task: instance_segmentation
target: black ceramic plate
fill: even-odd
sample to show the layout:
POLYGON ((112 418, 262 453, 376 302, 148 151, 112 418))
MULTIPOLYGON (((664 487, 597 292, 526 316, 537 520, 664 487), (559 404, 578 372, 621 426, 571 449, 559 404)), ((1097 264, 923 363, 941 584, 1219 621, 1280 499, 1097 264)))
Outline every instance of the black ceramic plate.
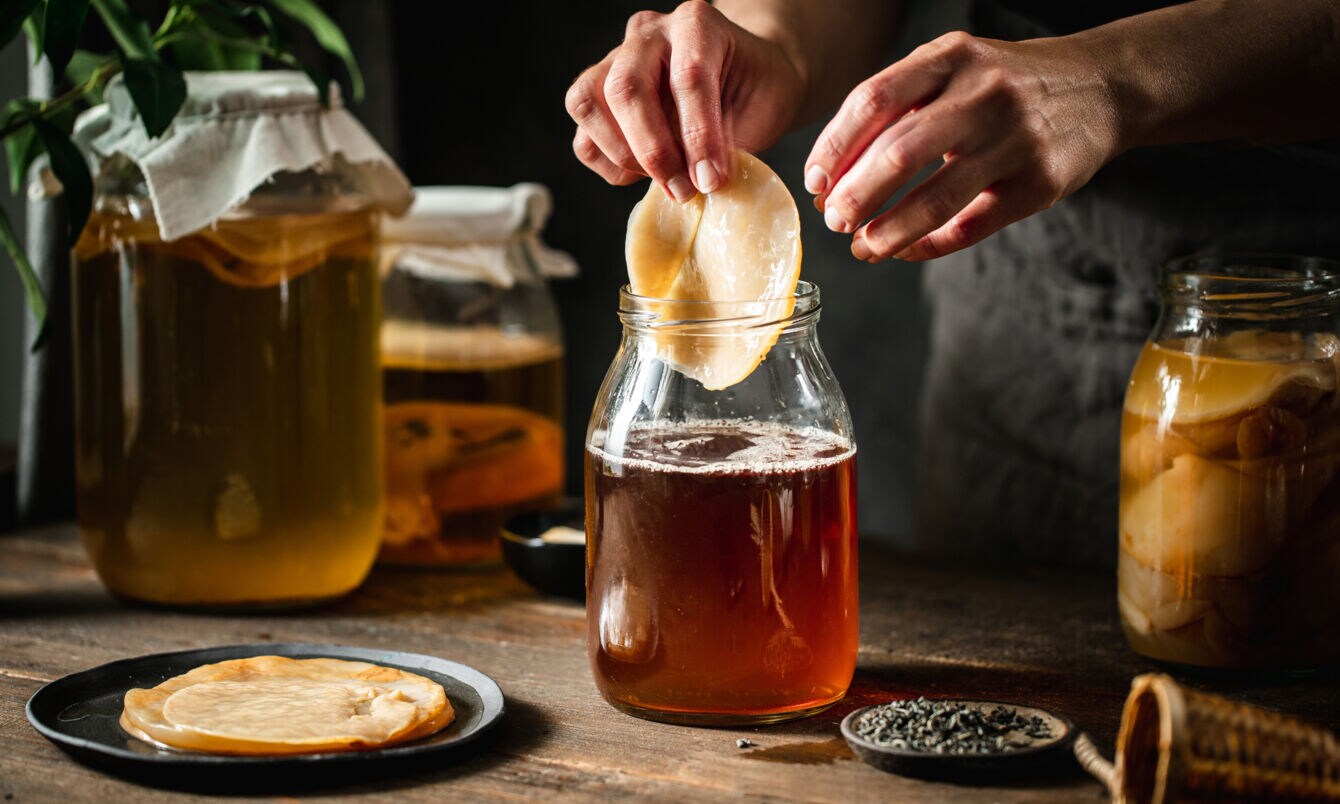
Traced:
POLYGON ((1075 737, 1075 728, 1068 719, 1043 709, 1004 702, 954 699, 947 702, 985 708, 1002 706, 1015 711, 1025 717, 1038 716, 1047 724, 1053 736, 1034 745, 1006 752, 986 754, 940 754, 892 748, 875 744, 858 736, 855 730, 856 721, 875 706, 867 706, 849 713, 840 724, 841 733, 855 753, 865 762, 883 770, 902 775, 943 780, 972 782, 1004 777, 1028 776, 1051 766, 1069 762, 1070 749, 1075 737))
POLYGON ((277 778, 269 772, 317 771, 350 764, 370 769, 371 764, 451 751, 475 739, 497 723, 504 710, 503 692, 491 678, 466 665, 420 654, 322 644, 282 643, 229 646, 151 655, 117 661, 60 678, 39 689, 27 702, 27 718, 39 732, 77 759, 98 768, 153 779, 154 775, 175 776, 186 770, 193 774, 243 774, 262 770, 266 778, 277 778), (275 655, 297 658, 327 657, 369 662, 399 668, 427 677, 442 685, 457 716, 447 728, 422 740, 376 750, 275 757, 228 756, 159 749, 129 735, 118 724, 125 692, 132 688, 148 688, 203 664, 261 655, 275 655))

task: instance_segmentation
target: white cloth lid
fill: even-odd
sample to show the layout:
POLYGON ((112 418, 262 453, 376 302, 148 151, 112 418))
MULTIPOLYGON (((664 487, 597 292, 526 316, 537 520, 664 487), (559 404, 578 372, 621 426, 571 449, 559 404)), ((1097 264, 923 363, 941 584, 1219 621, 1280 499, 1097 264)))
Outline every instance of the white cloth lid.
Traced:
POLYGON ((159 138, 148 138, 120 75, 112 79, 105 92, 106 102, 83 113, 76 122, 74 138, 97 162, 122 153, 142 171, 162 238, 170 241, 206 227, 246 200, 257 187, 278 172, 306 170, 328 162, 338 153, 355 168, 371 201, 394 216, 403 213, 413 201, 413 191, 406 177, 359 122, 344 108, 337 85, 331 87, 329 108, 321 107, 313 83, 303 73, 287 71, 186 73, 188 97, 167 131, 159 138))
POLYGON ((415 201, 405 216, 383 222, 382 233, 384 239, 424 244, 449 245, 505 240, 519 234, 541 232, 552 210, 552 198, 547 188, 537 183, 520 183, 508 188, 473 186, 437 186, 415 187, 415 201))
POLYGON ((508 247, 519 241, 543 277, 560 278, 576 276, 578 266, 570 255, 548 247, 539 237, 552 210, 552 198, 546 186, 535 183, 521 183, 507 188, 472 186, 442 186, 416 187, 414 203, 403 217, 382 220, 383 262, 425 277, 454 281, 467 280, 486 281, 498 287, 511 287, 516 278, 509 261, 508 247))

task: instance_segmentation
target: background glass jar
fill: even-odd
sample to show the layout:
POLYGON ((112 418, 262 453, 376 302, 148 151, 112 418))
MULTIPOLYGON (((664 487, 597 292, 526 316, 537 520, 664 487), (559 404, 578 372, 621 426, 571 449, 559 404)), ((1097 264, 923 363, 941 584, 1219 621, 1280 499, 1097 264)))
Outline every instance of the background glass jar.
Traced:
POLYGON ((1132 373, 1123 416, 1121 457, 1119 603, 1126 638, 1137 652, 1160 660, 1211 667, 1311 668, 1340 660, 1340 482, 1340 400, 1336 372, 1340 360, 1340 264, 1324 260, 1283 256, 1223 255, 1182 259, 1167 266, 1161 281, 1163 312, 1132 373))
POLYGON ((415 203, 406 217, 383 222, 383 283, 386 316, 380 333, 385 387, 387 506, 380 560, 400 565, 466 566, 496 563, 500 558, 499 533, 504 520, 518 512, 553 505, 563 489, 563 352, 559 316, 545 278, 576 273, 571 259, 544 246, 539 236, 552 204, 547 189, 532 183, 509 188, 418 187, 415 203))
POLYGON ((339 157, 319 170, 276 174, 241 205, 208 227, 169 242, 162 241, 142 176, 128 159, 112 158, 95 181, 95 210, 74 251, 72 264, 78 523, 93 562, 105 585, 117 595, 160 604, 234 606, 304 603, 338 596, 356 587, 369 571, 379 540, 382 514, 380 384, 377 349, 380 298, 374 249, 379 215, 339 157))
POLYGON ((587 436, 585 463, 588 649, 596 683, 607 702, 630 714, 675 722, 710 724, 767 722, 812 714, 841 699, 851 681, 857 654, 857 560, 855 449, 847 405, 818 343, 819 290, 802 281, 790 315, 761 317, 757 303, 666 302, 621 293, 622 344, 599 394, 587 436), (666 354, 709 353, 760 333, 778 338, 765 359, 745 380, 713 392, 668 366, 666 354))

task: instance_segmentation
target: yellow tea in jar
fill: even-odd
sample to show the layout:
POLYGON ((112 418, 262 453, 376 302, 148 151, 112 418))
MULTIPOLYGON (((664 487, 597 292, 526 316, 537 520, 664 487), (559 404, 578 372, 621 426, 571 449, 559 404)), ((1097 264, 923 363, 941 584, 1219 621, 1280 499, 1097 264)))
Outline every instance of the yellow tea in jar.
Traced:
POLYGON ((1340 401, 1336 391, 1340 342, 1332 333, 1273 332, 1247 329, 1221 337, 1173 339, 1147 344, 1133 372, 1122 423, 1119 580, 1119 605, 1128 640, 1139 653, 1167 661, 1218 667, 1303 667, 1323 665, 1340 659, 1340 600, 1334 592, 1340 577, 1340 401))
POLYGON ((438 327, 388 319, 381 329, 386 406, 386 474, 387 504, 381 561, 400 564, 448 566, 480 565, 500 560, 498 536, 502 523, 515 513, 555 503, 563 485, 562 390, 562 348, 555 339, 534 334, 506 332, 497 326, 438 327))
POLYGON ((380 383, 377 349, 380 289, 374 257, 377 212, 363 211, 225 217, 206 229, 171 242, 161 241, 155 221, 102 212, 94 214, 74 252, 73 274, 78 523, 94 564, 106 586, 118 595, 156 603, 223 606, 301 603, 347 593, 365 578, 377 550, 382 514, 380 383))

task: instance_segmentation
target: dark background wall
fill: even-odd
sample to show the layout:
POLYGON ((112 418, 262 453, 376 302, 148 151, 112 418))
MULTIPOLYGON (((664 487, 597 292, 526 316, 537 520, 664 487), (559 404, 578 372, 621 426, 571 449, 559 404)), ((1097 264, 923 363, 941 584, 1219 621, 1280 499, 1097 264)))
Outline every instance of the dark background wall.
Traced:
MULTIPOLYGON (((15 443, 17 436, 20 375, 24 350, 22 343, 22 320, 23 302, 22 289, 14 269, 5 255, 0 257, 0 445, 15 443)), ((21 39, 0 49, 0 102, 26 94, 26 60, 23 41, 21 39)), ((22 238, 24 224, 21 201, 8 193, 7 178, 0 185, 0 207, 6 211, 12 224, 22 238)))

